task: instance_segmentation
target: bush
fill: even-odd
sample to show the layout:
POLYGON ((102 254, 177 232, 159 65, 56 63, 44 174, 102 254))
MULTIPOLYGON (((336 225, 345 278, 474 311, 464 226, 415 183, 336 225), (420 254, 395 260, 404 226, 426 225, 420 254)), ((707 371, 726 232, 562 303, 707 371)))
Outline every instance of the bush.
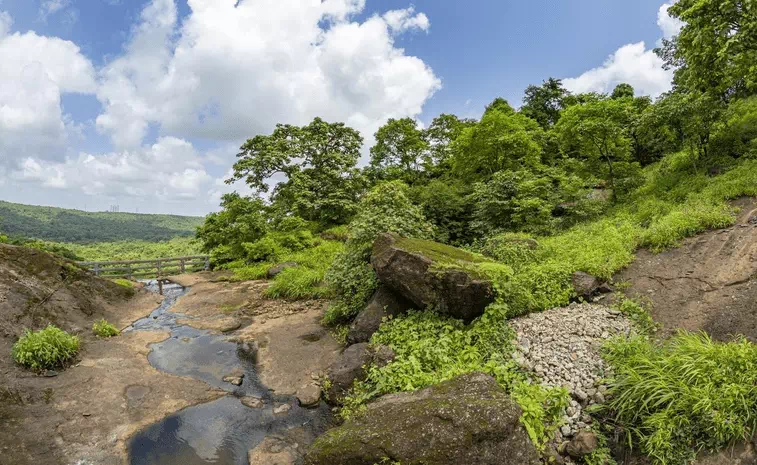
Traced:
POLYGON ((119 278, 118 278, 110 280, 114 283, 122 287, 129 289, 133 289, 135 284, 131 281, 127 279, 119 278))
POLYGON ((615 369, 616 376, 610 382, 609 399, 604 408, 616 416, 616 421, 655 463, 661 465, 675 465, 689 463, 698 450, 718 450, 738 440, 750 440, 757 426, 757 347, 744 339, 728 343, 715 343, 707 335, 682 332, 658 344, 638 335, 628 340, 617 339, 607 345, 603 354, 615 369))
POLYGON ((78 336, 72 336, 53 325, 49 325, 44 329, 34 332, 26 329, 24 335, 13 345, 12 354, 14 359, 17 363, 33 370, 53 369, 63 367, 77 355, 80 347, 80 342, 78 336))
POLYGON ((270 297, 277 298, 301 299, 322 297, 326 291, 325 287, 321 286, 324 274, 322 270, 317 270, 301 267, 284 269, 275 279, 272 285, 266 290, 265 294, 270 297))
POLYGON ((106 321, 105 319, 101 319, 93 324, 92 330, 96 336, 106 338, 116 336, 120 333, 118 329, 114 326, 106 321))

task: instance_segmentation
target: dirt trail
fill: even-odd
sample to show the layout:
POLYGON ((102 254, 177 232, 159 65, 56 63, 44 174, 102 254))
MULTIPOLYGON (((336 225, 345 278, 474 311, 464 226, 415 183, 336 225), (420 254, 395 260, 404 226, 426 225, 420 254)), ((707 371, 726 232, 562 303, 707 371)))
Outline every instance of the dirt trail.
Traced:
POLYGON ((704 233, 685 240, 680 247, 658 254, 640 250, 634 263, 616 278, 630 283, 629 294, 647 299, 652 303, 651 311, 655 320, 663 324, 663 330, 666 334, 681 328, 692 331, 704 330, 718 340, 729 340, 735 335, 743 335, 757 343, 757 200, 744 198, 733 203, 741 209, 734 227, 704 233))

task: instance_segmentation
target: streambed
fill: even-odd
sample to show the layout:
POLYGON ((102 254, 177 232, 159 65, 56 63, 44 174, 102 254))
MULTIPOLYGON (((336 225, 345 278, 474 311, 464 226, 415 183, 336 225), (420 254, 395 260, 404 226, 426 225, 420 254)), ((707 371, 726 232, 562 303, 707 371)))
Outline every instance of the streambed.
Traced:
MULTIPOLYGON (((152 345, 148 359, 151 365, 164 372, 195 378, 229 392, 227 396, 208 403, 190 407, 173 414, 135 434, 128 443, 129 462, 133 465, 248 465, 248 452, 269 435, 285 435, 308 442, 331 426, 330 410, 323 402, 317 409, 300 408, 295 397, 275 395, 260 383, 253 363, 238 354, 236 344, 228 341, 225 337, 177 323, 177 319, 192 319, 186 315, 169 312, 188 289, 175 284, 164 285, 164 301, 149 316, 135 322, 127 331, 170 331, 170 338, 152 345), (231 373, 244 374, 241 385, 237 386, 222 380, 231 373), (261 399, 259 408, 246 407, 240 399, 254 397, 261 399)), ((157 283, 147 283, 147 289, 156 290, 157 283)))

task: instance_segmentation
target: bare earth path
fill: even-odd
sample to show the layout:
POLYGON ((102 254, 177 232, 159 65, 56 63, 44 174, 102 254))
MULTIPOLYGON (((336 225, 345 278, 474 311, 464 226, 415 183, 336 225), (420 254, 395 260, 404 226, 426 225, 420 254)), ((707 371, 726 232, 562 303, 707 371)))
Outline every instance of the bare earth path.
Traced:
POLYGON ((757 202, 753 199, 741 199, 734 204, 741 208, 736 225, 726 229, 707 232, 685 240, 680 247, 656 255, 644 250, 638 252, 635 262, 619 275, 618 279, 630 282, 629 294, 647 299, 652 303, 651 309, 654 319, 663 324, 663 329, 667 334, 679 327, 691 331, 705 331, 717 340, 726 340, 740 334, 757 343, 757 202))

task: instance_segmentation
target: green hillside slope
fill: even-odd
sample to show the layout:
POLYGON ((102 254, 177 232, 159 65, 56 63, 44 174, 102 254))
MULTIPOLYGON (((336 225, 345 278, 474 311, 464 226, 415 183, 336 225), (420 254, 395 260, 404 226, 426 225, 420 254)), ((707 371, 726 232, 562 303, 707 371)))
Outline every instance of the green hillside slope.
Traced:
POLYGON ((194 237, 195 228, 202 223, 203 218, 172 215, 161 215, 126 213, 92 212, 51 207, 33 206, 0 201, 0 231, 10 236, 20 236, 50 241, 63 242, 84 243, 138 240, 153 242, 169 240, 176 237, 194 237))

